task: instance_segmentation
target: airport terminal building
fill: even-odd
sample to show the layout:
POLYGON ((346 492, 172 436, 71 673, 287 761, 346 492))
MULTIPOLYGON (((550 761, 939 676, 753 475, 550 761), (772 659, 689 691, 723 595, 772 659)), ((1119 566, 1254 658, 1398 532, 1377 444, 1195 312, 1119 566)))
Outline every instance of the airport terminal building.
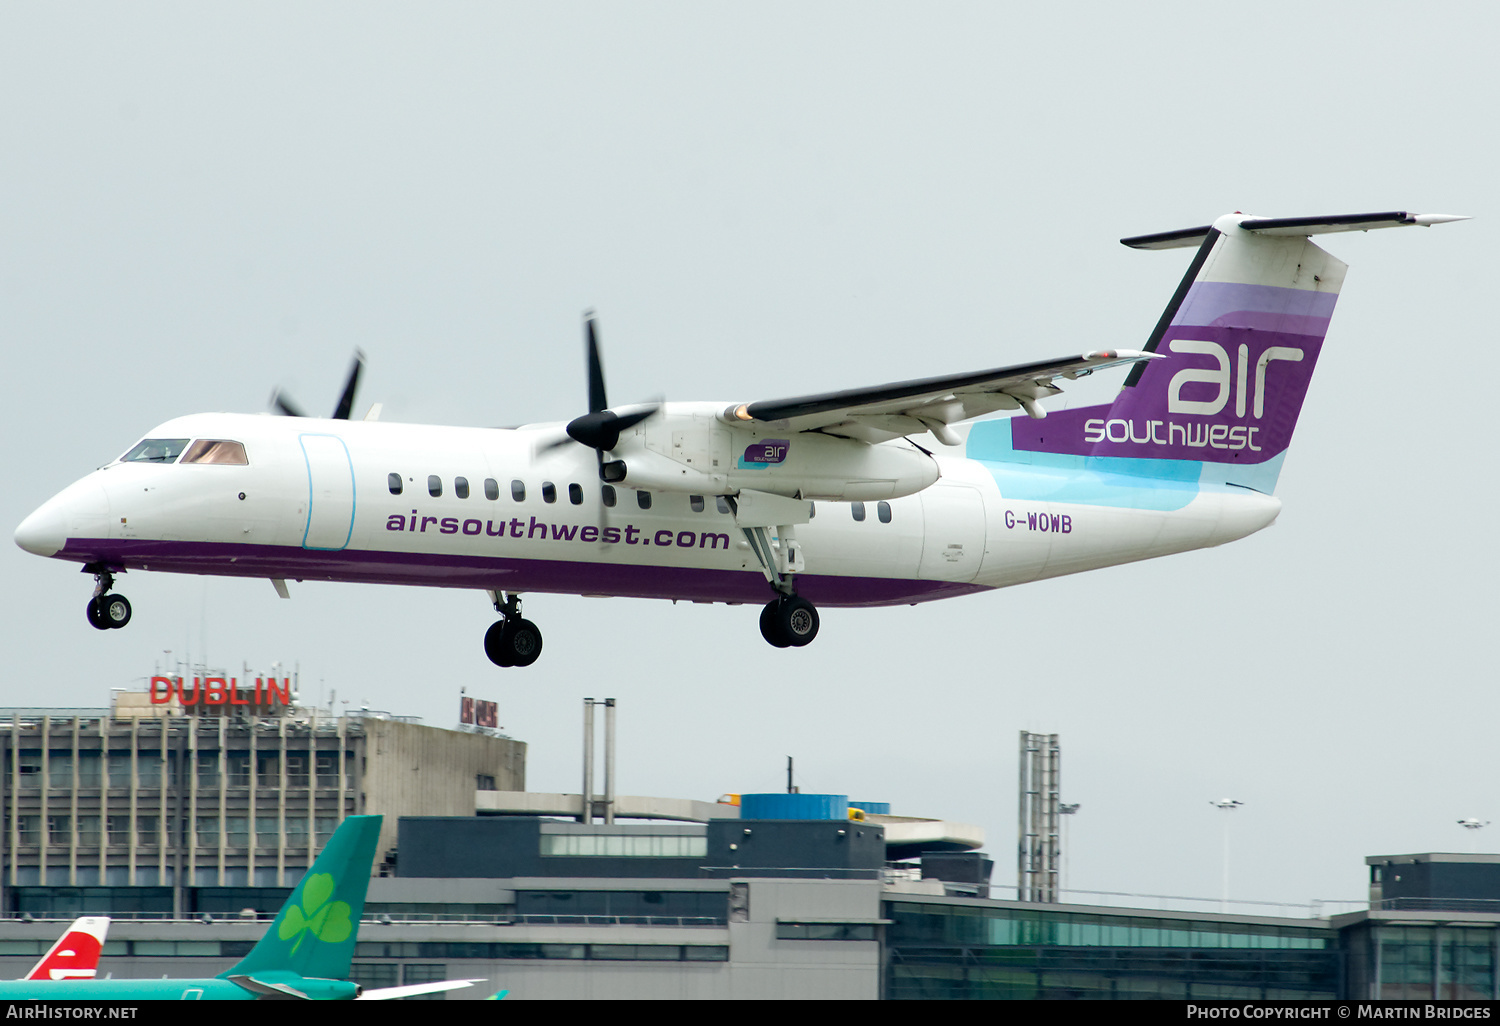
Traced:
POLYGON ((0 876, 0 974, 19 977, 77 914, 113 917, 100 971, 120 977, 213 976, 248 951, 336 824, 351 813, 386 815, 356 950, 353 977, 368 988, 472 977, 488 983, 430 999, 525 998, 1161 999, 1500 998, 1500 856, 1414 855, 1371 857, 1369 909, 1333 918, 1258 917, 993 899, 979 831, 963 824, 893 815, 887 807, 823 795, 743 796, 740 804, 614 795, 541 794, 524 790, 525 745, 492 731, 444 730, 376 714, 321 719, 305 710, 209 715, 155 709, 123 692, 108 710, 0 710, 0 762, 5 774, 0 876))
POLYGON ((176 702, 152 703, 145 692, 115 692, 110 709, 0 709, 0 770, 2 774, 0 908, 4 914, 69 917, 84 909, 108 909, 111 915, 228 915, 256 905, 267 889, 284 892, 292 887, 346 815, 386 814, 380 851, 395 849, 397 817, 410 811, 473 815, 475 790, 524 790, 525 744, 494 734, 443 730, 379 713, 330 717, 265 697, 265 689, 244 688, 242 705, 184 706, 176 702))

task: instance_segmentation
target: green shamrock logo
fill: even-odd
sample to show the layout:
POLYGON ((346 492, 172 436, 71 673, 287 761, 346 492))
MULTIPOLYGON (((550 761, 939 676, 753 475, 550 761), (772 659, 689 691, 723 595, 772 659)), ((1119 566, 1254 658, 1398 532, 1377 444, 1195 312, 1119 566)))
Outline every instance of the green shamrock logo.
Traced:
POLYGON ((296 939, 289 954, 294 954, 302 942, 304 933, 309 932, 319 940, 332 943, 342 942, 351 935, 353 928, 350 918, 351 907, 343 901, 328 902, 336 887, 332 874, 315 874, 307 879, 302 889, 300 905, 294 905, 289 909, 278 930, 279 937, 284 940, 296 939))

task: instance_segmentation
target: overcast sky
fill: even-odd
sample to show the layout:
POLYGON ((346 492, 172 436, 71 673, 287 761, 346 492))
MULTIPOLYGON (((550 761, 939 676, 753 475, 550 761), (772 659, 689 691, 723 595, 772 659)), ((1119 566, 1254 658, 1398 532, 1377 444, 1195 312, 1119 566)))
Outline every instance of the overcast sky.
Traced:
MULTIPOLYGON (((1285 509, 1276 527, 1227 547, 912 608, 825 611, 815 645, 775 651, 760 638, 756 608, 534 595, 525 603, 546 650, 530 670, 497 670, 481 652, 492 611, 480 592, 306 583, 280 601, 268 582, 132 573, 118 582, 136 610, 127 630, 94 632, 83 619, 92 581, 75 567, 0 545, 4 705, 104 706, 110 688, 141 686, 166 651, 234 669, 298 663, 303 693, 454 723, 460 687, 497 702, 507 732, 528 743, 532 790, 578 790, 583 696, 618 698, 621 792, 712 799, 724 791, 781 790, 789 754, 802 787, 984 826, 1000 883, 1013 883, 1017 731, 1061 733, 1064 800, 1083 804, 1072 825, 1069 884, 1082 889, 1219 896, 1223 797, 1234 798, 1233 896, 1291 902, 1364 896, 1364 855, 1467 849, 1460 817, 1500 818, 1495 737, 1496 483, 1488 305, 1495 278, 1497 16, 1490 5, 1318 4, 445 3, 23 4, 0 0, 0 521, 8 534, 30 510, 170 417, 199 411, 262 411, 277 385, 314 411, 331 410, 354 347, 370 357, 357 414, 379 400, 386 420, 485 426, 570 418, 586 410, 580 313, 598 309, 611 398, 747 401, 1143 344, 1190 256, 1126 250, 1118 237, 1195 226, 1235 209, 1274 217, 1393 209, 1477 215, 1463 224, 1328 238, 1350 272, 1278 491, 1285 509)), ((1124 376, 1116 371, 1051 403, 1104 402, 1124 376)), ((1500 821, 1479 842, 1500 849, 1500 821)))

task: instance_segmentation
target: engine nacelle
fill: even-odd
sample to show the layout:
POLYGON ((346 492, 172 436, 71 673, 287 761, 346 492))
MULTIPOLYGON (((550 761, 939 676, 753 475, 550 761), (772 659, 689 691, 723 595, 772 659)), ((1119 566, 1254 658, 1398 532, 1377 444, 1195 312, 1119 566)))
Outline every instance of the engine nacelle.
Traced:
POLYGON ((936 461, 929 455, 904 441, 874 445, 817 433, 806 433, 777 437, 754 436, 735 429, 728 480, 735 489, 749 489, 802 498, 835 501, 863 501, 895 498, 913 494, 935 483, 940 475, 936 461))
POLYGON ((668 409, 622 438, 606 468, 606 478, 633 488, 707 494, 734 494, 746 489, 786 496, 829 501, 872 501, 912 495, 936 482, 941 473, 934 458, 905 440, 875 445, 816 432, 798 433, 762 428, 724 426, 709 403, 701 410, 691 408, 668 409))

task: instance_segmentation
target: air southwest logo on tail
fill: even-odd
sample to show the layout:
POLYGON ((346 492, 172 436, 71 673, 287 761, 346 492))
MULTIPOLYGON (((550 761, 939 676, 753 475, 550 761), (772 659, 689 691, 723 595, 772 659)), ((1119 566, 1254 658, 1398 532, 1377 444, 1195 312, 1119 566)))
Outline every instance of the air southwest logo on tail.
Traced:
MULTIPOLYGON (((1168 343, 1170 352, 1214 357, 1217 366, 1210 368, 1190 368, 1176 371, 1167 386, 1167 413, 1206 418, 1220 416, 1234 395, 1234 417, 1243 420, 1249 413, 1256 421, 1265 418, 1268 368, 1275 361, 1302 363, 1306 354, 1304 347, 1273 345, 1266 347, 1255 362, 1253 381, 1250 375, 1250 345, 1239 343, 1232 373, 1230 355, 1225 346, 1211 340, 1179 338, 1168 343), (1184 396, 1184 390, 1203 392, 1199 385, 1213 386, 1215 391, 1211 399, 1192 399, 1184 396)), ((1232 424, 1210 424, 1201 420, 1182 423, 1169 420, 1108 418, 1090 418, 1083 423, 1084 444, 1111 443, 1263 451, 1255 436, 1263 429, 1260 425, 1232 424)))

